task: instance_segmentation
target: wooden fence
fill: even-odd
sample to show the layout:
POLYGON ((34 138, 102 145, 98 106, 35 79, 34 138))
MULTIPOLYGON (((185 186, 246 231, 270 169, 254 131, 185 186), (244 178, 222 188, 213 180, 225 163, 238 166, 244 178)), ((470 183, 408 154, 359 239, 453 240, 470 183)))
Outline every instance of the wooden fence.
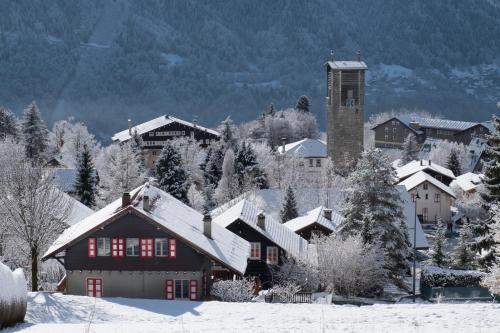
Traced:
POLYGON ((310 292, 299 292, 293 295, 280 295, 276 294, 271 291, 265 296, 265 302, 268 303, 312 303, 312 293, 310 292))

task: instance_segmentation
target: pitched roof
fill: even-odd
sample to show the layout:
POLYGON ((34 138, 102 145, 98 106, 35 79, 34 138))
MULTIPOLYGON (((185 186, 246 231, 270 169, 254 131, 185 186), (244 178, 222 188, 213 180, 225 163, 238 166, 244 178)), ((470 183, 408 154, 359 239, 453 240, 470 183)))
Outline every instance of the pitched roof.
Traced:
POLYGON ((445 119, 441 119, 427 118, 417 116, 407 115, 397 116, 396 118, 409 127, 409 123, 413 121, 418 123, 422 127, 428 128, 445 129, 462 131, 474 126, 481 124, 476 122, 458 121, 445 119))
POLYGON ((426 181, 432 184, 456 199, 456 196, 452 189, 430 175, 422 171, 419 171, 403 181, 397 185, 404 185, 407 191, 412 189, 426 181))
POLYGON ((450 187, 454 187, 455 186, 459 187, 462 191, 467 192, 475 189, 482 184, 482 181, 484 177, 484 175, 480 174, 476 174, 471 172, 467 172, 467 173, 461 175, 457 177, 456 178, 450 185, 450 187))
POLYGON ((141 135, 161 127, 175 122, 181 124, 198 129, 199 130, 204 131, 220 137, 220 133, 214 130, 206 128, 190 122, 185 121, 175 117, 168 115, 164 115, 159 117, 132 127, 130 131, 127 129, 120 132, 114 134, 111 141, 118 141, 123 142, 129 140, 131 137, 130 133, 134 133, 135 130, 140 135, 141 135))
POLYGON ((326 228, 332 231, 334 231, 337 227, 344 219, 342 216, 334 211, 332 211, 332 219, 330 220, 324 217, 324 209, 327 209, 323 206, 321 206, 309 211, 305 215, 295 218, 283 224, 290 229, 295 232, 299 231, 315 223, 317 223, 326 228))
POLYGON ((268 215, 265 216, 265 230, 261 229, 257 224, 257 216, 261 211, 247 200, 243 199, 225 211, 213 218, 213 222, 225 228, 238 220, 240 220, 264 236, 290 254, 298 258, 307 259, 308 255, 308 242, 304 239, 288 228, 268 215))
POLYGON ((42 259, 47 259, 85 237, 98 227, 128 211, 132 211, 141 216, 148 218, 177 237, 206 255, 237 272, 244 274, 251 245, 246 241, 224 228, 214 224, 212 226, 212 240, 203 234, 203 215, 156 187, 146 184, 136 189, 131 192, 132 204, 124 208, 121 207, 121 198, 113 202, 67 229, 61 234, 44 255, 42 259), (151 208, 146 212, 142 206, 143 195, 149 195, 151 202, 151 208))
POLYGON ((441 166, 428 160, 415 160, 408 163, 403 166, 396 168, 396 175, 398 179, 403 179, 408 177, 421 171, 427 170, 431 170, 452 179, 455 179, 455 176, 451 170, 441 166))
POLYGON ((311 157, 327 157, 326 142, 322 140, 306 138, 301 140, 291 143, 285 145, 283 153, 283 146, 278 147, 278 152, 281 154, 285 153, 288 155, 293 155, 302 157, 306 158, 311 157))
POLYGON ((413 247, 414 237, 415 223, 416 225, 416 239, 417 249, 424 249, 429 247, 425 234, 423 230, 419 219, 415 220, 415 204, 411 201, 411 197, 404 186, 398 185, 395 188, 399 191, 401 200, 403 201, 403 208, 404 220, 407 226, 409 237, 410 242, 413 247))
POLYGON ((361 69, 365 70, 368 68, 365 62, 361 61, 329 61, 326 63, 330 68, 334 69, 347 70, 354 70, 361 69))

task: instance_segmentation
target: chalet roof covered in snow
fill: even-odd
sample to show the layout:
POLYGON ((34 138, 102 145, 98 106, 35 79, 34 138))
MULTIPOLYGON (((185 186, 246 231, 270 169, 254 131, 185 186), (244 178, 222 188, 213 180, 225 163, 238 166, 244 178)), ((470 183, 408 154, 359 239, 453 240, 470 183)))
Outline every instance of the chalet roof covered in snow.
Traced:
POLYGON ((451 170, 441 166, 429 160, 415 160, 410 162, 403 166, 396 168, 396 174, 399 179, 403 179, 424 170, 433 170, 433 171, 450 178, 455 180, 455 176, 451 170))
POLYGON ((482 179, 483 181, 484 175, 482 174, 477 174, 470 172, 468 172, 464 174, 457 177, 456 178, 450 185, 450 187, 452 187, 456 186, 465 192, 468 192, 475 189, 482 184, 482 179))
POLYGON ((214 130, 200 126, 196 124, 182 120, 178 118, 168 115, 164 115, 159 117, 132 127, 130 131, 127 129, 117 133, 113 134, 112 140, 122 142, 129 140, 131 137, 130 133, 134 133, 136 130, 139 135, 141 135, 159 128, 172 123, 177 123, 210 133, 217 136, 220 136, 220 133, 214 130))
MULTIPOLYGON (((415 220, 415 204, 411 201, 411 197, 404 186, 398 185, 396 187, 400 194, 400 197, 403 202, 403 209, 404 219, 407 226, 409 237, 410 242, 413 247, 414 240, 415 220)), ((417 216, 416 225, 416 239, 417 249, 425 249, 430 247, 427 241, 426 236, 422 228, 419 218, 417 216)))
POLYGON ((427 128, 446 129, 460 131, 462 131, 474 126, 481 124, 486 127, 489 127, 483 123, 450 120, 446 119, 442 119, 426 118, 417 116, 407 115, 397 116, 396 118, 409 127, 410 122, 414 122, 418 123, 422 127, 427 128))
POLYGON ((308 259, 308 242, 290 229, 285 226, 268 215, 265 215, 265 231, 257 225, 257 217, 262 211, 247 200, 243 199, 217 216, 213 218, 213 222, 222 227, 226 228, 239 219, 263 235, 293 256, 304 259, 308 259))
POLYGON ((415 174, 401 182, 397 185, 403 185, 406 189, 408 191, 425 182, 428 182, 432 184, 448 194, 454 198, 456 198, 456 196, 452 189, 446 185, 430 175, 422 171, 420 171, 415 174))
POLYGON ((295 218, 283 224, 293 231, 296 232, 301 230, 316 223, 317 223, 330 230, 334 231, 337 227, 344 219, 342 216, 334 211, 332 211, 332 219, 330 220, 324 217, 324 210, 326 209, 323 205, 307 212, 305 215, 295 218))
POLYGON ((87 217, 93 214, 94 214, 94 210, 93 210, 67 194, 63 192, 63 196, 68 199, 71 203, 72 207, 66 222, 69 226, 71 226, 77 223, 87 217))
POLYGON ((363 61, 328 61, 327 64, 330 68, 334 69, 343 70, 358 70, 360 69, 365 70, 368 68, 365 62, 363 61))
POLYGON ((288 155, 298 156, 306 158, 311 157, 327 157, 326 146, 326 142, 322 140, 306 138, 292 143, 286 144, 283 152, 283 146, 280 146, 277 151, 281 154, 285 153, 288 155))
POLYGON ((147 218, 196 249, 238 273, 244 274, 251 245, 246 241, 224 228, 214 224, 212 226, 212 240, 203 234, 203 215, 161 190, 148 184, 146 184, 130 192, 132 200, 131 205, 122 208, 122 198, 117 200, 65 230, 50 247, 42 259, 47 259, 90 234, 97 228, 114 218, 129 211, 134 212, 147 218), (143 210, 143 199, 145 195, 149 196, 151 204, 148 211, 143 210))

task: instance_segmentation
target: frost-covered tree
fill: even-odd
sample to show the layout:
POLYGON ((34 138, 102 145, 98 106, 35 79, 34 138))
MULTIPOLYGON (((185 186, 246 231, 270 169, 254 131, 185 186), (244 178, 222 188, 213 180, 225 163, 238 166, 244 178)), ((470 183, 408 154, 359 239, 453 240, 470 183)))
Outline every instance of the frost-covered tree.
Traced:
POLYGON ((385 155, 378 149, 371 149, 363 152, 356 168, 348 177, 346 192, 346 203, 341 212, 346 217, 340 228, 341 232, 345 237, 360 234, 367 219, 370 219, 372 243, 381 247, 385 257, 385 263, 387 271, 393 279, 398 280, 404 276, 408 270, 409 244, 407 229, 403 219, 403 203, 397 190, 394 186, 395 172, 385 155), (367 212, 371 213, 369 217, 365 217, 367 212))
POLYGON ((318 257, 318 267, 320 280, 325 287, 327 291, 334 292, 344 296, 366 296, 376 294, 383 290, 386 280, 383 260, 383 256, 376 247, 364 243, 362 239, 359 235, 349 236, 346 238, 337 234, 332 235, 320 238, 316 240, 316 245, 318 257))
POLYGON ((190 137, 181 137, 171 140, 172 144, 177 150, 180 153, 183 165, 189 177, 189 182, 193 183, 202 184, 204 181, 203 172, 200 168, 200 165, 205 164, 204 159, 207 154, 205 149, 200 149, 200 145, 198 141, 190 137))
POLYGON ((215 196, 219 204, 222 204, 235 198, 240 192, 238 188, 238 181, 235 175, 235 156, 233 151, 230 147, 226 152, 223 162, 223 173, 221 178, 215 191, 215 196))
POLYGON ((404 165, 414 160, 418 160, 419 148, 416 136, 414 134, 410 133, 405 139, 403 145, 402 157, 401 158, 400 165, 404 165))
POLYGON ((442 267, 446 262, 446 254, 444 253, 444 249, 446 242, 446 235, 445 237, 446 230, 446 226, 442 219, 438 218, 437 228, 435 235, 434 242, 431 248, 432 252, 431 256, 433 263, 437 265, 438 267, 442 267))
POLYGON ((226 148, 226 149, 230 148, 234 151, 236 151, 238 147, 237 146, 237 137, 238 139, 236 127, 230 117, 227 117, 221 124, 218 128, 219 131, 221 136, 221 142, 226 148))
POLYGON ((158 159, 156 162, 156 174, 158 179, 159 187, 166 192, 183 202, 189 205, 187 194, 189 187, 188 180, 188 176, 183 166, 180 154, 172 144, 167 141, 164 146, 158 159))
POLYGON ((309 262, 291 257, 283 259, 282 265, 272 267, 271 269, 273 273, 274 282, 280 285, 287 285, 294 284, 300 286, 303 291, 316 291, 320 283, 319 276, 318 267, 309 262))
POLYGON ((203 176, 205 185, 210 185, 214 188, 216 188, 222 176, 222 169, 225 152, 224 146, 220 145, 216 145, 207 155, 208 161, 204 167, 204 171, 203 176))
POLYGON ((211 295, 216 297, 225 302, 248 302, 252 300, 254 296, 255 288, 255 283, 249 279, 245 279, 231 280, 224 280, 218 281, 213 283, 210 290, 211 295))
POLYGON ((489 289, 489 290, 492 295, 500 295, 500 265, 495 264, 491 269, 487 276, 483 279, 481 284, 485 287, 489 289))
POLYGON ((296 110, 304 112, 309 112, 310 106, 310 102, 308 97, 304 95, 301 95, 297 101, 295 108, 296 110))
POLYGON ((139 163, 142 171, 145 172, 145 167, 144 148, 144 144, 141 134, 140 136, 136 129, 133 130, 130 141, 131 147, 136 157, 136 159, 139 163))
POLYGON ((289 186, 287 189, 283 204, 282 209, 280 213, 280 218, 282 223, 285 223, 299 216, 295 196, 293 189, 289 186))
POLYGON ((48 136, 49 132, 41 116, 41 114, 34 100, 24 111, 22 123, 22 134, 24 141, 26 157, 33 160, 43 159, 48 147, 48 136))
POLYGON ((272 117, 274 117, 276 113, 276 111, 275 107, 273 103, 270 103, 267 114, 272 117))
POLYGON ((245 142, 243 142, 238 151, 236 156, 235 163, 235 174, 240 190, 245 191, 254 188, 264 189, 268 187, 267 178, 264 172, 260 168, 257 159, 256 155, 251 146, 245 142))
POLYGON ((214 190, 213 185, 206 185, 203 190, 203 196, 204 202, 203 211, 205 212, 209 212, 216 208, 217 205, 214 198, 214 190))
POLYGON ((458 153, 455 149, 452 149, 450 153, 446 164, 447 168, 451 170, 455 176, 458 176, 462 174, 461 169, 458 153))
POLYGON ((96 184, 95 173, 92 156, 90 151, 86 144, 84 145, 79 158, 77 168, 77 177, 75 185, 75 189, 76 195, 79 201, 85 205, 89 207, 93 207, 96 202, 96 184))
POLYGON ((19 139, 19 133, 18 120, 14 114, 8 109, 0 105, 0 139, 4 139, 9 136, 15 139, 19 139))
POLYGON ((458 241, 457 245, 455 249, 454 258, 454 264, 460 268, 469 269, 473 266, 475 259, 475 254, 472 249, 471 244, 473 237, 472 231, 468 222, 465 222, 462 227, 459 233, 458 241))
POLYGON ((461 143, 454 142, 446 140, 442 140, 432 146, 430 153, 429 151, 428 159, 434 163, 443 166, 447 166, 450 152, 454 150, 457 158, 461 167, 461 171, 467 171, 471 166, 468 147, 461 143))
POLYGON ((187 195, 190 206, 194 209, 198 211, 202 211, 205 205, 205 202, 204 197, 202 192, 197 189, 195 184, 192 184, 189 188, 187 195))

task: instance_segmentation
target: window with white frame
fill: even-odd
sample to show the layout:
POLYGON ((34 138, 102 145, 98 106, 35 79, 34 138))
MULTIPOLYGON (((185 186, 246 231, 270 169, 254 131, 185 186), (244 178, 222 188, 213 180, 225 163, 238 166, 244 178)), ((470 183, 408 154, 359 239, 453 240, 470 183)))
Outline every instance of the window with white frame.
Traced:
POLYGON ((439 203, 440 201, 440 193, 435 193, 434 198, 434 202, 439 203))
POLYGON ((126 255, 129 256, 139 256, 140 249, 139 246, 139 238, 127 238, 126 241, 126 255))
POLYGON ((155 256, 160 257, 168 257, 168 250, 169 252, 168 243, 168 239, 166 238, 156 238, 155 241, 155 256))
POLYGON ((278 248, 275 246, 268 246, 267 249, 267 263, 273 265, 277 265, 278 263, 278 248))
POLYGON ((251 242, 250 245, 251 245, 250 252, 250 259, 257 260, 261 258, 261 246, 260 242, 251 242))
POLYGON ((111 252, 110 239, 105 237, 98 237, 97 240, 97 256, 110 256, 111 254, 111 252))

